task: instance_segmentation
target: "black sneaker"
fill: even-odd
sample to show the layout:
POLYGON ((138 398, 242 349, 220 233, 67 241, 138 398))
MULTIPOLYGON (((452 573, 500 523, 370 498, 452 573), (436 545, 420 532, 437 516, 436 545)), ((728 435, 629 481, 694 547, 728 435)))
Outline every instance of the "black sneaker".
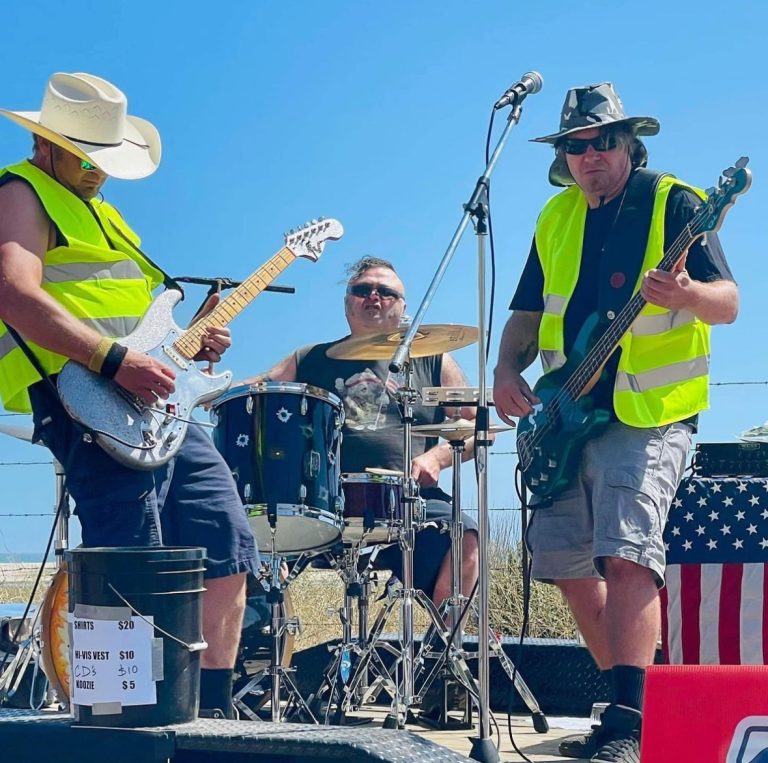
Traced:
POLYGON ((592 763, 639 763, 640 759, 639 741, 633 733, 632 735, 614 739, 604 744, 594 756, 590 759, 592 763))
POLYGON ((606 736, 602 724, 596 724, 591 727, 592 730, 583 734, 567 737, 560 742, 558 748, 558 754, 563 757, 582 759, 589 759, 598 752, 606 736))

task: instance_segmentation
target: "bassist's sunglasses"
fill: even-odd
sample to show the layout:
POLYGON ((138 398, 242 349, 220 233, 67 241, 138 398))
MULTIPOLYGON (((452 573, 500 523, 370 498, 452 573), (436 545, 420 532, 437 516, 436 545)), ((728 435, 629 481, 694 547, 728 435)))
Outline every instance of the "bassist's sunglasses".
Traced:
POLYGON ((590 145, 595 151, 602 152, 614 149, 618 146, 617 135, 613 132, 609 131, 591 139, 571 139, 567 138, 563 139, 558 143, 558 147, 563 149, 564 152, 571 155, 582 155, 586 153, 590 145))

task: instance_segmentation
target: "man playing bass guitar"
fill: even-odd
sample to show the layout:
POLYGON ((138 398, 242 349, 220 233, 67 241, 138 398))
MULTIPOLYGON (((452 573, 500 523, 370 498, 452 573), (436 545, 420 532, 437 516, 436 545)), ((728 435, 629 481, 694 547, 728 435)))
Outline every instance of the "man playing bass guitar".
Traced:
MULTIPOLYGON (((555 146, 555 159, 548 174, 551 184, 567 188, 549 201, 539 217, 531 250, 511 305, 512 313, 504 329, 495 375, 494 402, 503 421, 522 416, 521 425, 534 417, 541 401, 521 376, 539 353, 545 372, 557 371, 573 356, 590 348, 585 333, 602 338, 630 300, 637 294, 649 305, 634 319, 617 348, 584 387, 596 409, 605 411, 595 434, 580 447, 572 474, 548 495, 535 476, 526 480, 534 493, 532 518, 527 539, 532 554, 534 578, 560 587, 592 654, 610 687, 611 702, 598 726, 587 736, 563 741, 559 752, 565 756, 626 763, 637 761, 645 667, 652 663, 660 628, 659 588, 664 584, 665 560, 662 533, 668 509, 680 480, 699 411, 707 407, 709 339, 710 325, 734 322, 738 309, 738 292, 714 232, 691 243, 684 235, 703 194, 670 176, 646 171, 647 151, 638 136, 656 135, 660 124, 652 117, 627 117, 611 83, 569 89, 558 132, 535 140, 555 146), (680 255, 669 269, 656 268, 669 248, 681 242, 680 255)), ((520 460, 525 476, 526 448, 519 443, 520 460)))

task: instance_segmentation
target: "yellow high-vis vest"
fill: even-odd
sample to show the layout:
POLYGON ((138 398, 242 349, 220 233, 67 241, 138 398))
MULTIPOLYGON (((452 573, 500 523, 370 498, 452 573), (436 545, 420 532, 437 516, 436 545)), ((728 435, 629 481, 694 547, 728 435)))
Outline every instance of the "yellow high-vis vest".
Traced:
MULTIPOLYGON (((685 419, 708 407, 708 381, 711 327, 686 310, 673 311, 646 303, 630 329, 620 341, 620 356, 613 396, 615 412, 621 422, 636 427, 655 427, 685 419)), ((579 276, 587 208, 586 198, 578 186, 572 186, 548 201, 538 219, 535 240, 544 275, 544 309, 538 336, 541 359, 545 373, 557 369, 565 363, 564 344, 564 317, 579 276)), ((655 195, 648 239, 643 261, 633 293, 639 292, 644 272, 658 266, 664 254, 664 227, 666 204, 671 188, 681 184, 704 199, 704 193, 667 175, 659 180, 655 195)))
MULTIPOLYGON (((163 274, 138 251, 140 240, 124 221, 117 210, 106 202, 96 199, 86 203, 27 160, 0 170, 0 178, 9 173, 27 181, 36 193, 64 242, 44 254, 42 288, 74 316, 106 336, 119 338, 127 335, 134 329, 152 301, 152 291, 164 281, 163 274)), ((0 323, 0 398, 5 408, 11 411, 27 412, 31 410, 27 388, 41 378, 4 326, 0 323)), ((61 370, 67 358, 27 341, 46 373, 54 374, 61 370)))

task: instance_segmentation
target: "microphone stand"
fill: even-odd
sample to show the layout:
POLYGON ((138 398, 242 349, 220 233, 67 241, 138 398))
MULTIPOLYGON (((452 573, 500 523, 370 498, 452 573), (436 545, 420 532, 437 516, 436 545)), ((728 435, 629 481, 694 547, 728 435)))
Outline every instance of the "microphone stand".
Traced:
MULTIPOLYGON (((488 557, 489 533, 487 498, 487 485, 489 408, 487 400, 486 363, 485 237, 488 232, 488 191, 490 178, 511 131, 519 122, 522 111, 519 98, 514 102, 505 127, 483 173, 478 180, 470 199, 464 206, 464 213, 422 301, 392 358, 389 368, 394 374, 401 371, 410 353, 410 347, 471 218, 474 224, 477 240, 478 270, 478 322, 479 336, 478 347, 479 393, 477 408, 475 450, 478 486, 479 606, 478 675, 479 680, 477 737, 472 738, 471 758, 486 763, 498 763, 499 755, 491 737, 490 727, 489 688, 490 669, 489 665, 490 647, 487 637, 490 628, 489 614, 488 557)), ((403 668, 412 670, 413 665, 406 662, 403 668)), ((406 679, 405 686, 412 685, 412 681, 406 679)))

